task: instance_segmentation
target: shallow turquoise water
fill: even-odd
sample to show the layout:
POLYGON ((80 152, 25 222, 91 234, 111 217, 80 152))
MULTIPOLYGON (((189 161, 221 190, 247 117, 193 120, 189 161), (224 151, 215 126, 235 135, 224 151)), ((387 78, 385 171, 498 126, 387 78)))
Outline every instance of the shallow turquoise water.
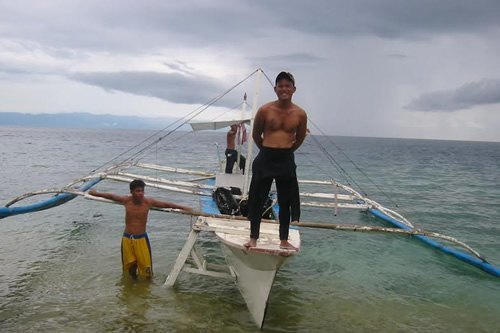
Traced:
MULTIPOLYGON (((0 332, 257 332, 238 290, 231 281, 182 274, 174 289, 164 289, 162 285, 190 229, 191 218, 151 212, 149 225, 156 274, 153 282, 134 282, 122 276, 119 245, 123 222, 123 212, 120 206, 108 205, 79 198, 54 209, 0 220, 3 237, 0 245, 0 332)), ((436 251, 411 238, 384 234, 366 234, 307 229, 301 231, 302 249, 300 255, 291 259, 278 274, 272 293, 265 328, 268 332, 500 332, 500 280, 449 256, 436 251)), ((471 245, 494 264, 500 265, 500 204, 500 143, 489 143, 334 137, 321 137, 321 141, 361 188, 381 203, 391 206, 396 202, 401 212, 419 227, 453 236, 471 245), (339 145, 356 164, 355 168, 333 145, 339 145), (367 174, 378 186, 367 180, 367 174)), ((1 205, 21 193, 44 188, 59 187, 89 172, 151 134, 144 131, 61 130, 0 128, 2 187, 0 194, 1 205)), ((215 141, 222 146, 225 138, 223 133, 201 133, 179 137, 156 146, 147 157, 148 161, 186 167, 206 165, 214 169, 217 164, 215 141)), ((309 137, 296 156, 300 177, 320 179, 338 172, 309 137)), ((303 220, 379 225, 381 221, 359 212, 342 211, 335 217, 330 210, 314 210, 303 208, 303 220)), ((222 261, 218 244, 212 236, 206 234, 203 239, 204 252, 213 260, 222 261)), ((147 188, 148 194, 194 206, 197 199, 182 195, 162 194, 147 188)), ((126 184, 105 183, 98 189, 126 193, 126 184)))

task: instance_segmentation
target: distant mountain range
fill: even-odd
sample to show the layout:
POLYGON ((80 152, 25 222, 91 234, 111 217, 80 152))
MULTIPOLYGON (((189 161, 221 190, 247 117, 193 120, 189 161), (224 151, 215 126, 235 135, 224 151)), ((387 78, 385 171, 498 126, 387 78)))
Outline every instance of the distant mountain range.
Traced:
POLYGON ((53 128, 105 128, 128 129, 161 129, 167 126, 176 120, 175 118, 148 118, 132 116, 99 115, 88 113, 67 113, 45 114, 32 114, 13 112, 0 112, 0 126, 44 127, 53 128))

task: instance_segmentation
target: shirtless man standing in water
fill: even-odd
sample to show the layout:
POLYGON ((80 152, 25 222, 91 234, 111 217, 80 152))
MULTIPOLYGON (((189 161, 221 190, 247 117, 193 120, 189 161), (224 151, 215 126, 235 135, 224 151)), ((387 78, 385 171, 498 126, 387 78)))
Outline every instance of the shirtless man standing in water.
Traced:
POLYGON ((129 272, 134 278, 138 275, 144 277, 149 278, 153 275, 151 249, 146 229, 149 210, 154 207, 157 208, 171 208, 191 211, 191 208, 165 201, 161 201, 144 196, 145 183, 141 180, 135 179, 130 184, 130 191, 131 195, 126 196, 122 196, 110 193, 98 192, 94 190, 88 191, 89 195, 105 198, 125 205, 125 229, 123 235, 121 248, 122 256, 123 272, 129 272))
POLYGON ((258 111, 255 117, 252 135, 254 141, 260 150, 252 165, 252 178, 249 192, 248 215, 251 225, 250 239, 244 246, 248 248, 256 246, 259 235, 262 212, 274 178, 276 185, 279 205, 280 241, 280 247, 287 249, 296 249, 288 241, 290 218, 290 209, 292 201, 298 196, 298 187, 294 151, 300 147, 306 137, 307 123, 307 116, 304 110, 292 102, 292 97, 296 90, 294 76, 287 72, 280 72, 276 78, 274 89, 278 99, 262 106, 258 111))

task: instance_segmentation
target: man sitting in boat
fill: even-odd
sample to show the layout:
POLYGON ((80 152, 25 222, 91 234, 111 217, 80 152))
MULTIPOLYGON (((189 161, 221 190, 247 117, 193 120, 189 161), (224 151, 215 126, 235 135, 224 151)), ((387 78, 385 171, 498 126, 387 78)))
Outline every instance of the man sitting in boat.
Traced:
POLYGON ((191 208, 165 201, 161 201, 144 196, 145 183, 141 180, 136 179, 131 182, 129 186, 131 195, 124 196, 108 193, 98 192, 94 190, 88 191, 89 195, 105 198, 125 205, 125 229, 123 234, 121 247, 123 271, 128 272, 131 276, 135 277, 139 276, 149 278, 152 276, 153 272, 151 249, 146 229, 149 210, 154 207, 157 208, 171 208, 191 211, 191 208))
MULTIPOLYGON (((238 152, 236 149, 235 141, 238 130, 238 124, 234 124, 230 126, 230 129, 227 134, 227 144, 225 152, 226 159, 226 163, 225 172, 230 174, 232 173, 234 164, 238 161, 238 152)), ((240 170, 244 171, 246 160, 244 156, 240 154, 239 159, 239 166, 240 170)), ((245 125, 241 125, 242 127, 245 125)))
MULTIPOLYGON (((253 139, 260 150, 252 165, 252 178, 249 191, 248 215, 251 225, 250 240, 244 245, 248 248, 256 246, 259 235, 263 206, 268 195, 274 179, 276 183, 279 207, 280 237, 280 244, 282 248, 295 249, 288 241, 291 207, 292 203, 298 204, 298 186, 294 151, 299 148, 305 139, 307 127, 307 116, 304 110, 292 102, 292 97, 296 90, 294 76, 287 72, 280 72, 276 78, 274 89, 278 99, 262 106, 258 111, 255 117, 252 135, 253 139)), ((300 212, 295 211, 298 207, 294 206, 294 218, 299 219, 300 212)))

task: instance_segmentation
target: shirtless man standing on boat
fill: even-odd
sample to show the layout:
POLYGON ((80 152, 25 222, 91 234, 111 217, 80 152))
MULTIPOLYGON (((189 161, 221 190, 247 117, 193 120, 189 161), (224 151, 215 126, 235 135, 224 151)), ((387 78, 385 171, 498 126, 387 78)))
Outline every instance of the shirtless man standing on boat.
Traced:
POLYGON ((263 207, 268 196, 273 180, 276 181, 279 208, 280 236, 280 247, 287 249, 296 249, 293 245, 288 242, 290 219, 290 209, 294 198, 298 197, 298 186, 294 151, 300 147, 306 137, 307 123, 307 116, 304 110, 292 102, 292 97, 296 90, 294 76, 287 72, 280 72, 276 78, 274 89, 278 99, 262 106, 255 116, 252 135, 254 141, 260 150, 252 165, 252 178, 249 191, 248 216, 251 226, 250 239, 244 246, 248 248, 256 246, 259 235, 263 207))
POLYGON ((131 195, 126 196, 122 196, 110 193, 99 192, 92 190, 87 193, 91 195, 108 199, 125 205, 125 229, 123 234, 121 247, 123 271, 128 272, 131 276, 135 277, 139 276, 149 278, 153 275, 151 249, 146 229, 149 210, 154 207, 157 208, 171 208, 192 211, 191 208, 165 201, 161 201, 144 196, 145 183, 141 180, 136 179, 131 182, 129 186, 131 195))

